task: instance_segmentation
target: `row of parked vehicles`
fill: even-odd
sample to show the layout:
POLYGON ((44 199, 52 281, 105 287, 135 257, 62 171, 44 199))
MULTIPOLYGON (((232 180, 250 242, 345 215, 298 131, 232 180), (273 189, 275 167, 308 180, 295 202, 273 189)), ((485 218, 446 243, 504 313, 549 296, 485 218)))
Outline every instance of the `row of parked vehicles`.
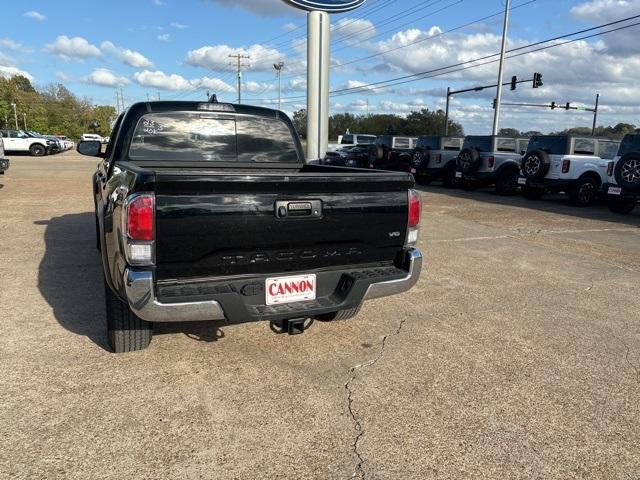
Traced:
POLYGON ((560 135, 543 135, 530 138, 514 138, 495 136, 445 137, 439 136, 406 137, 385 135, 376 138, 372 143, 345 146, 327 156, 325 163, 357 168, 369 168, 398 171, 408 171, 414 174, 417 184, 426 185, 440 179, 445 187, 471 190, 481 187, 493 187, 499 195, 513 195, 520 191, 527 199, 540 200, 545 194, 566 193, 575 206, 590 206, 603 196, 610 210, 617 213, 630 213, 640 199, 640 135, 626 135, 622 142, 601 138, 560 135))
POLYGON ((33 156, 39 157, 52 154, 60 153, 75 148, 75 143, 63 135, 54 136, 52 135, 46 135, 33 131, 24 130, 2 129, 0 135, 4 144, 4 149, 8 152, 23 153, 27 153, 33 156))

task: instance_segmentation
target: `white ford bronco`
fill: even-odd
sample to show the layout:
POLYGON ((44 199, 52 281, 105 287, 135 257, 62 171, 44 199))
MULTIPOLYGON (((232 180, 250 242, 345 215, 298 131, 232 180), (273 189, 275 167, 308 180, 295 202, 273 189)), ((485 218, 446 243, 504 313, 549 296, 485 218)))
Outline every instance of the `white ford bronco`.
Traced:
POLYGON ((38 157, 46 155, 52 152, 57 146, 57 141, 45 138, 33 137, 20 130, 0 130, 0 135, 4 142, 4 147, 6 151, 19 152, 28 152, 30 155, 38 157))
POLYGON ((528 139, 524 138, 519 139, 506 137, 492 136, 469 136, 465 138, 462 150, 458 156, 456 176, 466 189, 472 189, 478 186, 487 186, 494 185, 496 193, 500 195, 513 195, 517 192, 520 163, 521 159, 527 148, 528 139))
POLYGON ((565 192, 574 206, 589 206, 597 201, 602 186, 608 179, 609 174, 613 171, 613 160, 620 143, 612 140, 589 137, 578 137, 563 135, 532 136, 528 150, 522 161, 521 169, 522 175, 517 182, 521 185, 525 197, 532 200, 539 199, 546 193, 556 193, 565 192))
POLYGON ((609 209, 615 213, 628 214, 634 209, 640 199, 640 134, 629 134, 624 137, 614 160, 613 172, 609 176, 608 182, 604 184, 604 191, 606 195, 606 202, 609 209))
POLYGON ((456 161, 462 147, 464 138, 460 137, 424 136, 420 136, 417 141, 417 145, 413 153, 411 173, 413 173, 417 183, 421 185, 427 185, 433 181, 438 179, 442 179, 444 186, 448 188, 452 188, 456 186, 455 172, 456 170, 456 161))

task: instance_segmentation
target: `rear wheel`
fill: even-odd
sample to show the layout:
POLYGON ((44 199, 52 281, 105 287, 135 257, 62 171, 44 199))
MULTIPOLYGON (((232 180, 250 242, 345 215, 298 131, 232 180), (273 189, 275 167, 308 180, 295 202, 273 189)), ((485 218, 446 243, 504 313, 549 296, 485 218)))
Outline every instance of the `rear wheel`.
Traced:
POLYGON ((46 150, 44 146, 39 144, 35 144, 30 147, 30 152, 31 156, 40 157, 44 156, 46 154, 46 150))
POLYGON ((606 204, 610 211, 614 213, 621 214, 628 214, 635 208, 637 201, 635 198, 618 198, 610 196, 607 196, 606 204))
POLYGON ((319 315, 316 319, 323 322, 340 321, 348 320, 358 315, 361 308, 361 305, 356 308, 334 312, 327 314, 319 315))
POLYGON ((105 291, 107 323, 108 344, 115 353, 124 353, 142 350, 146 349, 150 344, 152 336, 152 323, 144 321, 135 315, 131 310, 128 305, 123 302, 114 294, 109 286, 105 283, 105 291))
POLYGON ((545 192, 543 189, 539 188, 525 186, 522 191, 525 198, 529 200, 539 200, 543 197, 545 192))
POLYGON ((503 171, 499 174, 496 180, 495 188, 496 192, 500 195, 506 196, 515 195, 517 191, 518 185, 518 172, 514 170, 508 170, 503 171))
POLYGON ((584 207, 592 205, 596 202, 598 190, 599 190, 600 182, 593 177, 589 176, 586 176, 579 179, 572 187, 569 191, 569 198, 571 203, 576 206, 584 207))

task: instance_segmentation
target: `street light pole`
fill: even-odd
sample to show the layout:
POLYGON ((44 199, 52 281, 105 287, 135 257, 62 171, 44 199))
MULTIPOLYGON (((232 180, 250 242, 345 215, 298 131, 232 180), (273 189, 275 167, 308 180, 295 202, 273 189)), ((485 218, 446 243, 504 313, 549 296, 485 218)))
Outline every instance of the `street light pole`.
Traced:
POLYGON ((273 65, 276 70, 278 79, 278 110, 281 110, 281 74, 282 70, 284 67, 285 63, 281 61, 276 64, 273 65))
POLYGON ((26 113, 23 113, 24 128, 26 132, 27 128, 26 113))
POLYGON ((14 115, 16 130, 20 129, 19 128, 18 124, 17 111, 17 107, 16 103, 11 103, 12 108, 13 106, 14 115))
POLYGON ((508 35, 509 13, 511 0, 506 0, 505 5, 505 9, 503 33, 499 69, 498 84, 497 88, 496 103, 493 126, 492 135, 497 135, 499 130, 500 115, 500 111, 502 96, 502 90, 504 74, 504 67, 507 39, 508 35))

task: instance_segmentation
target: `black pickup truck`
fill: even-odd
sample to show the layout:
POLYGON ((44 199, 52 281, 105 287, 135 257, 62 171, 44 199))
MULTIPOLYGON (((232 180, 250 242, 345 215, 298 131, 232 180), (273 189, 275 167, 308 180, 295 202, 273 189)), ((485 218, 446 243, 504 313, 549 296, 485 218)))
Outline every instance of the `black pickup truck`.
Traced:
POLYGON ((423 256, 416 247, 421 205, 411 174, 307 164, 296 132, 288 116, 275 110, 213 102, 156 102, 135 104, 119 117, 105 152, 98 142, 80 142, 78 152, 102 158, 93 178, 97 239, 104 267, 108 339, 115 352, 141 350, 151 343, 152 323, 219 320, 235 323, 264 320, 272 322, 273 330, 297 333, 304 331, 306 319, 341 320, 355 316, 364 300, 400 293, 410 289, 419 279, 423 256))

